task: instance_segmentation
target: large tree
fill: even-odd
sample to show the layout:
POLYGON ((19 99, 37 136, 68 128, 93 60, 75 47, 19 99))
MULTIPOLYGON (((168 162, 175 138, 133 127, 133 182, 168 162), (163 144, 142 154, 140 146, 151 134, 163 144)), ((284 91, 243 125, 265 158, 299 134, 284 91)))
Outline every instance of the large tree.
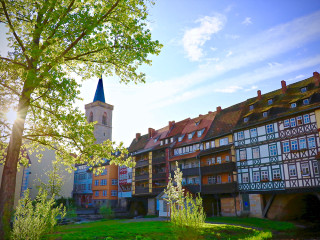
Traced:
POLYGON ((125 152, 122 145, 116 146, 114 142, 107 141, 102 145, 96 145, 93 133, 93 124, 88 124, 82 112, 73 106, 78 98, 80 84, 74 77, 75 73, 83 79, 100 76, 103 72, 106 76, 117 75, 123 83, 134 82, 144 82, 144 74, 138 72, 138 67, 143 64, 150 64, 149 54, 159 54, 161 46, 158 41, 152 41, 150 32, 147 28, 148 7, 154 3, 146 0, 0 0, 0 21, 7 27, 10 52, 0 56, 0 144, 0 159, 4 159, 4 168, 0 192, 0 230, 4 227, 3 223, 7 222, 12 210, 15 187, 16 174, 19 161, 23 162, 24 158, 21 154, 21 149, 37 150, 43 146, 56 150, 59 161, 67 166, 77 163, 99 164, 105 158, 122 165, 125 152), (18 114, 17 120, 11 125, 5 120, 4 112, 11 107, 15 107, 18 114), (117 150, 124 153, 117 158, 113 153, 117 150), (1 221, 6 212, 9 214, 5 221, 1 221))

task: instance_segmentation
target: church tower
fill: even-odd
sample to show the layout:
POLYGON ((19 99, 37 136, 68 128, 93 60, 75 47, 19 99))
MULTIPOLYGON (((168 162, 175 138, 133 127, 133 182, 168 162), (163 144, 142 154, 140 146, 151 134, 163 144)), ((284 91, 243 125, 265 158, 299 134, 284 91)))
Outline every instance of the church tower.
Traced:
POLYGON ((94 131, 94 135, 96 139, 96 143, 101 143, 107 140, 107 139, 112 140, 112 117, 113 105, 111 105, 105 102, 105 98, 103 86, 102 75, 99 80, 93 101, 93 102, 85 105, 85 112, 87 119, 88 122, 96 122, 94 131))

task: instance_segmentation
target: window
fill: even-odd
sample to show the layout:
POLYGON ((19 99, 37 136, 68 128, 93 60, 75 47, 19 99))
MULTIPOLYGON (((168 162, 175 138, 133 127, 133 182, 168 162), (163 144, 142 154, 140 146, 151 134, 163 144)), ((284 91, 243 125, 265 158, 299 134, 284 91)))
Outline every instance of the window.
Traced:
POLYGON ((167 212, 167 202, 164 200, 162 200, 163 204, 163 210, 162 208, 163 212, 167 212))
POLYGON ((251 137, 257 137, 257 129, 255 128, 251 129, 250 130, 251 137))
POLYGON ((309 175, 310 173, 309 164, 307 163, 302 163, 301 165, 301 169, 302 175, 309 175))
POLYGON ((100 181, 100 185, 103 186, 107 185, 107 179, 101 179, 100 181))
POLYGON ((102 173, 101 172, 101 177, 103 175, 107 175, 107 169, 104 169, 102 173))
POLYGON ((178 140, 180 143, 183 139, 184 135, 183 135, 179 137, 178 140))
POLYGON ((197 131, 197 137, 201 137, 205 129, 201 129, 203 130, 197 131))
POLYGON ((277 149, 275 143, 274 145, 270 145, 269 148, 269 155, 272 156, 277 156, 277 149))
POLYGON ((268 173, 268 171, 261 171, 261 178, 262 182, 264 180, 269 180, 268 173))
POLYGON ((274 128, 273 124, 270 124, 266 126, 267 134, 273 133, 274 132, 274 128))
POLYGON ((319 174, 319 166, 318 162, 313 162, 313 169, 315 174, 319 174))
POLYGON ((225 159, 226 162, 229 162, 230 161, 230 157, 228 156, 226 156, 225 159))
POLYGON ((170 139, 171 144, 172 142, 173 144, 174 139, 172 136, 170 139))
POLYGON ((168 139, 165 139, 165 144, 168 144, 168 139))
POLYGON ((284 120, 284 128, 286 128, 290 127, 290 122, 287 118, 287 120, 284 120))
POLYGON ((188 139, 192 139, 192 138, 194 134, 194 132, 188 134, 188 139))
POLYGON ((111 196, 117 196, 117 190, 111 190, 111 196))
POLYGON ((107 125, 107 114, 105 111, 102 117, 102 123, 103 125, 107 125))
POLYGON ((215 146, 215 141, 211 141, 211 148, 214 148, 215 146))
POLYGON ((217 183, 221 183, 221 176, 219 174, 217 177, 217 183))
POLYGON ((300 89, 301 93, 303 93, 307 91, 307 87, 303 87, 300 89))
POLYGON ((300 116, 296 118, 297 120, 297 125, 302 125, 303 124, 302 119, 302 117, 300 116))
POLYGON ((107 191, 105 190, 103 190, 103 196, 107 196, 107 191))
POLYGON ((95 196, 99 196, 99 191, 95 191, 95 196))
POLYGON ((207 161, 207 165, 209 165, 213 164, 212 159, 213 158, 208 158, 207 161))
POLYGON ((88 190, 92 190, 92 184, 88 184, 88 190))
POLYGON ((296 125, 296 123, 295 118, 291 118, 290 121, 290 123, 291 127, 295 127, 296 125))
POLYGON ((315 138, 316 137, 308 137, 308 147, 311 148, 315 148, 316 147, 315 138))
POLYGON ((272 171, 273 177, 273 179, 281 179, 280 170, 281 169, 275 169, 272 171))
POLYGON ((244 123, 248 122, 248 117, 246 117, 243 119, 244 123))
POLYGON ((286 153, 290 152, 289 142, 283 142, 283 152, 286 153))
POLYGON ((303 99, 303 104, 305 105, 309 104, 309 99, 307 98, 308 99, 303 99))
POLYGON ((253 172, 253 182, 260 182, 260 173, 258 172, 253 172))
POLYGON ((221 164, 221 157, 217 157, 217 163, 220 164, 221 164))
POLYGON ((252 155, 253 159, 257 159, 260 158, 259 147, 255 147, 257 148, 252 148, 252 155))
POLYGON ((160 146, 164 145, 163 144, 163 140, 160 141, 160 146))
POLYGON ((252 111, 254 109, 254 105, 253 104, 249 106, 249 110, 252 111))
POLYGON ((216 177, 214 176, 208 176, 208 184, 215 184, 216 182, 216 177))
POLYGON ((306 149, 306 139, 305 138, 301 138, 300 140, 299 138, 299 145, 300 149, 306 149))
POLYGON ((245 149, 241 149, 240 152, 240 160, 246 160, 247 159, 246 156, 246 150, 245 149))
POLYGON ((179 149, 174 149, 174 155, 178 155, 179 153, 179 149))
POLYGON ((99 186, 99 180, 95 180, 95 186, 99 186))
POLYGON ((298 150, 298 144, 297 140, 292 140, 291 143, 291 150, 294 150, 292 151, 297 150, 298 150))
POLYGON ((296 166, 297 165, 289 165, 289 175, 292 176, 296 176, 297 175, 296 166))
POLYGON ((92 179, 92 173, 90 173, 92 172, 88 173, 88 179, 92 179))
POLYGON ((208 149, 210 148, 210 142, 206 142, 205 144, 205 148, 208 149))
POLYGON ((303 116, 304 120, 304 124, 306 124, 310 123, 310 119, 309 114, 307 114, 303 116))
POLYGON ((268 116, 268 112, 266 111, 264 112, 263 113, 263 117, 267 117, 268 116))
POLYGON ((117 185, 118 184, 118 180, 116 179, 112 179, 112 185, 117 185))
POLYGON ((228 174, 228 182, 232 182, 232 175, 230 174, 228 174))
POLYGON ((273 103, 273 99, 268 99, 268 105, 271 105, 273 103))
POLYGON ((245 183, 249 183, 249 174, 247 173, 242 173, 242 182, 245 183))
POLYGON ((90 112, 89 119, 89 123, 92 122, 93 122, 93 112, 90 112))
POLYGON ((244 138, 244 132, 242 131, 240 132, 238 132, 238 140, 243 140, 244 138))
POLYGON ((296 106, 296 103, 291 103, 291 107, 290 105, 291 108, 296 108, 297 104, 296 106))
POLYGON ((229 143, 228 138, 228 137, 224 138, 223 138, 219 140, 220 146, 227 145, 229 143))

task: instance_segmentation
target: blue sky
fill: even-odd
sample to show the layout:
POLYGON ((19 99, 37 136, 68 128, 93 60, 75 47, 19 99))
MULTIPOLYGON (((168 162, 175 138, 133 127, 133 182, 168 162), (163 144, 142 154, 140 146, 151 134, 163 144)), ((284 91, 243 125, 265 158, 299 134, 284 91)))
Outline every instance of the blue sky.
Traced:
MULTIPOLYGON (((159 40, 164 46, 160 55, 152 57, 153 63, 151 67, 143 66, 142 70, 147 74, 147 83, 137 86, 133 84, 125 85, 118 84, 117 79, 104 77, 104 82, 106 101, 114 105, 113 128, 113 141, 123 141, 127 147, 138 131, 144 135, 149 127, 157 129, 166 126, 170 120, 179 121, 188 117, 193 117, 215 110, 218 105, 224 108, 245 100, 256 95, 258 89, 265 93, 281 87, 280 80, 286 80, 288 84, 310 77, 314 71, 320 71, 320 1, 295 1, 291 0, 271 1, 262 1, 186 0, 160 0, 150 10, 150 20, 149 24, 154 38, 159 40)), ((92 101, 97 79, 84 83, 82 95, 85 103, 92 101)))
MULTIPOLYGON (((225 0, 159 0, 150 9, 150 15, 148 25, 152 31, 153 39, 159 40, 164 46, 160 55, 152 57, 153 61, 152 66, 142 66, 141 70, 147 74, 147 83, 138 85, 131 84, 126 85, 118 83, 118 79, 103 75, 106 101, 114 106, 113 119, 113 138, 116 142, 123 141, 127 147, 137 132, 145 134, 149 127, 157 129, 165 126, 172 120, 179 121, 189 117, 193 117, 215 110, 217 106, 227 107, 255 96, 260 88, 263 94, 281 87, 280 80, 286 80, 288 84, 310 77, 314 71, 320 71, 320 0, 314 0, 267 0, 243 0, 239 1, 225 0)), ((98 79, 92 79, 82 83, 81 95, 85 101, 76 103, 84 111, 84 104, 92 102, 98 79)))

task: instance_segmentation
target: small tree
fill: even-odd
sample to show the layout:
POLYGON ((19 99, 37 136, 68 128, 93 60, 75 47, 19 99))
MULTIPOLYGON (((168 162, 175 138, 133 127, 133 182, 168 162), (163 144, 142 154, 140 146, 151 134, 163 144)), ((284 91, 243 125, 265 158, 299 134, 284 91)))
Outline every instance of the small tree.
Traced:
POLYGON ((185 193, 182 184, 182 173, 178 166, 178 163, 176 163, 176 169, 174 172, 174 178, 169 177, 169 181, 167 187, 164 191, 166 193, 167 197, 166 201, 169 203, 170 209, 170 215, 171 221, 179 239, 184 239, 187 235, 189 239, 198 239, 198 232, 197 230, 205 221, 206 216, 205 215, 202 204, 202 199, 199 194, 194 199, 190 193, 185 193))
POLYGON ((48 193, 44 190, 40 188, 34 204, 33 203, 29 196, 29 190, 26 191, 24 197, 20 199, 14 215, 13 229, 12 231, 11 238, 15 240, 37 240, 41 238, 44 234, 50 232, 57 223, 57 216, 61 216, 62 219, 65 215, 65 209, 62 204, 58 207, 54 207, 55 202, 54 195, 48 200, 48 193))

